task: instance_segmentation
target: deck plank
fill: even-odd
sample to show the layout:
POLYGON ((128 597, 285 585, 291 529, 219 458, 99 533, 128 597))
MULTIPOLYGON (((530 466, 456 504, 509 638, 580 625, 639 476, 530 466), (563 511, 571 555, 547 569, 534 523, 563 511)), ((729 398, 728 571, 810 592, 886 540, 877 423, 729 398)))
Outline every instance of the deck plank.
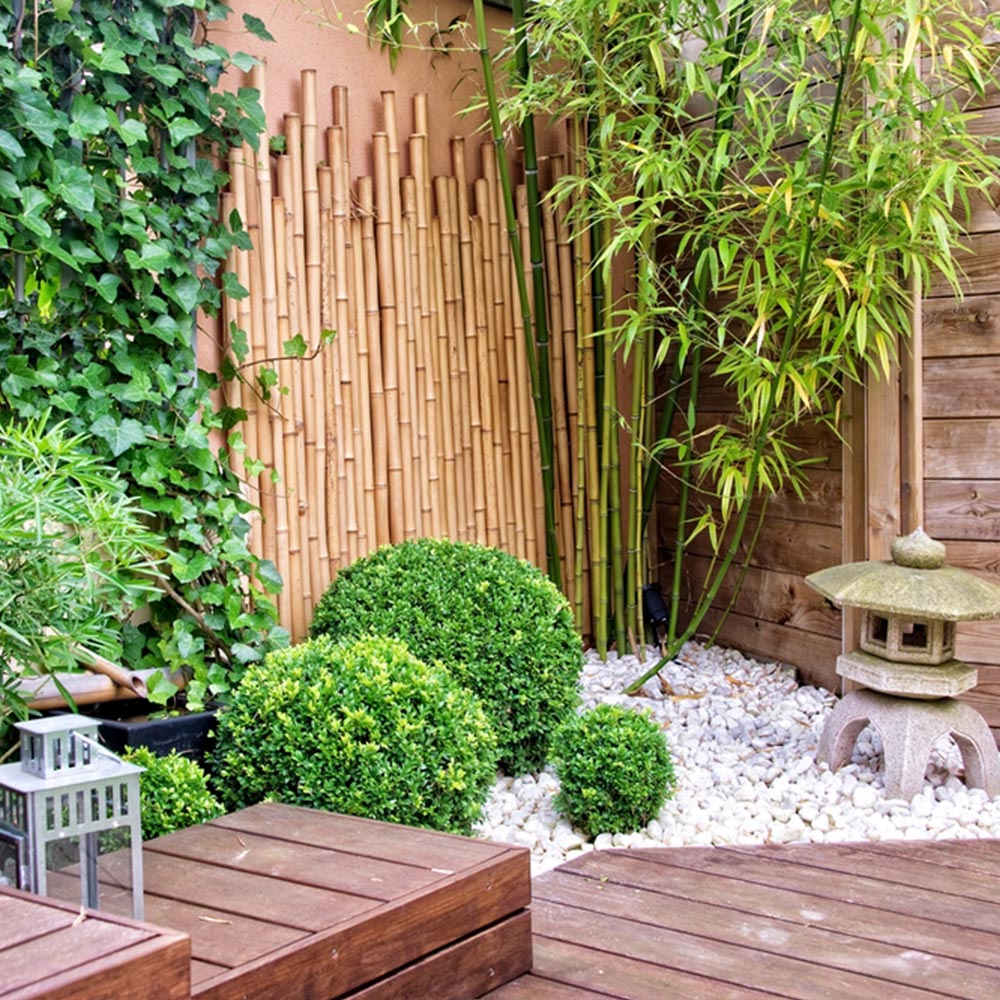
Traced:
POLYGON ((166 854, 181 860, 199 860, 217 867, 249 872, 282 880, 382 901, 390 900, 427 887, 445 878, 450 873, 367 856, 363 865, 358 865, 358 856, 330 848, 300 844, 293 852, 287 848, 289 842, 246 832, 214 822, 182 830, 150 842, 143 852, 166 854))
MULTIPOLYGON (((446 873, 496 857, 508 849, 507 845, 423 829, 390 824, 360 817, 338 815, 336 847, 341 852, 397 863, 402 862, 430 870, 443 869, 446 873)), ((280 803, 266 803, 218 818, 211 825, 280 840, 326 848, 330 846, 329 813, 280 803)))
POLYGON ((432 998, 436 1000, 464 1000, 490 991, 495 983, 507 981, 531 965, 532 945, 531 916, 524 911, 504 921, 444 949, 379 982, 347 994, 343 1000, 400 1000, 418 998, 432 998))
MULTIPOLYGON (((1000 903, 979 902, 971 908, 963 898, 936 893, 923 887, 888 883, 875 875, 853 875, 846 880, 837 868, 812 866, 809 862, 810 852, 796 852, 794 856, 762 848, 749 852, 726 848, 674 848, 668 852, 652 851, 635 852, 635 856, 651 863, 667 863, 717 874, 721 877, 800 892, 804 890, 815 896, 851 903, 861 900, 871 908, 901 915, 919 914, 927 918, 990 933, 1000 928, 1000 903)), ((825 845, 809 845, 821 850, 825 845)))
MULTIPOLYGON (((983 954, 1000 953, 1000 924, 993 933, 966 928, 961 936, 955 936, 952 923, 936 919, 933 911, 924 914, 896 913, 887 921, 885 911, 859 902, 850 902, 813 893, 809 885, 793 889, 746 881, 701 868, 672 864, 670 853, 657 852, 656 858, 644 858, 644 852, 631 852, 616 861, 612 878, 621 884, 647 887, 668 895, 718 906, 726 906, 759 916, 794 922, 849 936, 866 937, 884 944, 910 948, 914 941, 921 941, 924 950, 961 961, 979 962, 983 954)), ((588 854, 587 863, 572 869, 576 876, 597 875, 601 870, 600 858, 588 854)), ((705 857, 713 850, 708 847, 705 857)))
MULTIPOLYGON (((985 878, 979 873, 932 864, 917 859, 906 848, 907 842, 884 842, 886 850, 873 857, 866 844, 779 845, 766 845, 748 850, 766 857, 772 857, 787 863, 798 863, 861 877, 878 879, 890 885, 919 886, 936 894, 949 895, 984 902, 993 902, 1000 899, 1000 878, 985 878)), ((724 850, 745 853, 748 848, 732 847, 724 850)), ((944 852, 953 849, 951 845, 945 845, 944 852)), ((1000 848, 997 857, 1000 862, 1000 848)))
MULTIPOLYGON (((880 980, 898 996, 908 995, 903 990, 924 989, 929 982, 962 982, 960 996, 984 1000, 995 1000, 1000 981, 991 970, 936 955, 914 947, 886 945, 863 936, 844 935, 813 925, 751 914, 726 906, 716 906, 616 882, 618 868, 626 859, 616 859, 605 879, 588 879, 561 872, 535 889, 534 898, 584 910, 591 907, 605 919, 610 917, 628 921, 639 934, 681 934, 686 938, 684 964, 693 951, 724 950, 734 964, 728 975, 751 963, 747 954, 731 950, 741 948, 756 952, 758 963, 769 970, 754 980, 736 979, 737 985, 789 989, 785 971, 801 977, 804 971, 801 963, 796 971, 790 963, 807 954, 815 975, 818 970, 829 986, 857 992, 880 980)), ((711 965, 694 965, 689 967, 703 975, 711 972, 711 965)))

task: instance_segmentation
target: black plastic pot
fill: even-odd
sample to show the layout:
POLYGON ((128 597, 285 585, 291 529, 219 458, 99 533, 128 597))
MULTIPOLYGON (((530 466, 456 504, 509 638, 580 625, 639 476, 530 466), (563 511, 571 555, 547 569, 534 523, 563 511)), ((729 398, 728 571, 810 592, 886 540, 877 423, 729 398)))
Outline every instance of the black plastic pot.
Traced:
POLYGON ((203 764, 214 746, 216 709, 154 718, 148 718, 149 713, 160 712, 162 708, 143 701, 123 701, 102 705, 97 712, 88 706, 88 713, 101 719, 99 731, 102 742, 115 753, 120 753, 127 747, 145 747, 164 756, 174 750, 203 764))

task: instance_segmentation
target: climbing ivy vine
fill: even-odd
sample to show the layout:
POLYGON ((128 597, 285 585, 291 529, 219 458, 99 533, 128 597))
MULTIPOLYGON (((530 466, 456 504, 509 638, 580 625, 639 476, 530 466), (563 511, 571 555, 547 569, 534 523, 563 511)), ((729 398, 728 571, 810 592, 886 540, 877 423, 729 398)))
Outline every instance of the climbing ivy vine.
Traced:
MULTIPOLYGON (((218 207, 226 149, 246 141, 255 146, 264 121, 255 90, 217 87, 229 66, 248 70, 254 59, 242 53, 229 54, 209 34, 210 23, 225 17, 228 8, 214 0, 0 0, 0 354, 0 410, 23 420, 46 413, 88 439, 95 453, 115 464, 168 543, 168 576, 152 602, 149 622, 124 627, 122 656, 132 665, 186 667, 192 672, 188 702, 224 695, 245 664, 287 641, 270 598, 282 585, 273 565, 252 555, 247 546, 251 505, 218 445, 240 416, 213 403, 217 377, 197 367, 195 316, 216 314, 222 290, 237 297, 247 294, 222 266, 230 247, 250 247, 237 219, 220 221, 218 207)), ((250 31, 268 38, 259 20, 243 18, 250 31)))

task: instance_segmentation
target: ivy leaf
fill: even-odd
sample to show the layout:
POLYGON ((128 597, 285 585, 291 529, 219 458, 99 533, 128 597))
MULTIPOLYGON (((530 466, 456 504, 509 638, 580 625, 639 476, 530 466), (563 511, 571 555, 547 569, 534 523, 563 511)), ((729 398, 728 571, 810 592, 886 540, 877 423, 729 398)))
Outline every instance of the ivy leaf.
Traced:
POLYGON ((274 38, 267 29, 262 20, 248 13, 243 13, 243 26, 252 34, 265 41, 274 42, 274 38))
POLYGON ((130 70, 124 58, 124 53, 120 50, 110 46, 102 48, 99 52, 92 50, 93 61, 100 71, 129 76, 130 70))
POLYGON ((8 171, 0 170, 0 196, 11 198, 18 198, 21 193, 21 188, 13 174, 8 171))
POLYGON ((284 342, 284 353, 286 357, 302 358, 308 353, 308 346, 301 333, 291 339, 284 342))
POLYGON ((148 136, 146 126, 139 120, 132 118, 127 118, 125 121, 120 123, 117 130, 126 146, 130 147, 140 142, 147 140, 148 136))
POLYGON ((52 190, 58 199, 81 214, 89 212, 95 207, 95 193, 90 173, 81 166, 63 163, 57 159, 54 168, 54 186, 52 190))
POLYGON ((24 187, 22 191, 22 199, 23 213, 21 217, 22 224, 37 235, 44 237, 49 237, 53 231, 41 214, 50 206, 50 201, 44 192, 35 187, 24 187))
POLYGON ((112 454, 116 458, 133 446, 141 445, 147 443, 147 436, 142 424, 131 418, 126 418, 120 422, 116 422, 110 415, 105 414, 92 423, 90 429, 92 433, 106 442, 112 454))
POLYGON ((0 152, 4 153, 10 160, 20 160, 25 156, 25 152, 19 141, 9 132, 0 128, 0 152))
POLYGON ((260 661, 262 658, 258 651, 244 643, 234 643, 231 648, 233 654, 239 663, 244 664, 260 661))
POLYGON ((236 52, 231 55, 231 61, 234 66, 244 72, 249 72, 254 66, 258 65, 260 61, 255 57, 243 52, 236 52))
POLYGON ((109 273, 105 273, 100 277, 95 286, 98 293, 106 302, 111 303, 117 298, 118 290, 121 284, 121 278, 115 275, 109 273))
POLYGON ((283 587, 283 581, 274 564, 271 560, 261 559, 257 566, 257 576, 266 592, 275 594, 280 593, 283 587))
POLYGON ((189 118, 181 117, 172 120, 168 125, 171 143, 176 146, 181 144, 186 140, 200 135, 203 130, 201 126, 189 118))
POLYGON ((145 242, 141 249, 139 257, 140 265, 145 267, 154 272, 165 271, 174 261, 174 257, 169 246, 165 246, 160 240, 145 242))
POLYGON ((71 122, 68 132, 71 138, 78 139, 83 139, 103 133, 109 126, 108 111, 99 106, 92 96, 86 94, 76 94, 71 105, 71 122))
POLYGON ((222 274, 222 288, 223 294, 235 300, 239 300, 248 297, 249 293, 242 285, 239 281, 236 275, 232 272, 227 271, 222 274))

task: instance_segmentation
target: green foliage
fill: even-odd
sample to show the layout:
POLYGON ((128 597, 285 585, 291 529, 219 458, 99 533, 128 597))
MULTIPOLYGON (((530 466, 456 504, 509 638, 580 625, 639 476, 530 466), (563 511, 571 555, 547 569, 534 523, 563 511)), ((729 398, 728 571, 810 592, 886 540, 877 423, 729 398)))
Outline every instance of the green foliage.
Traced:
POLYGON ((581 646, 567 602, 547 577, 528 563, 496 549, 446 540, 420 539, 382 548, 342 571, 315 607, 312 632, 340 638, 375 634, 403 639, 422 660, 442 662, 456 679, 481 699, 498 735, 501 768, 514 775, 536 770, 545 762, 551 730, 568 716, 577 704, 581 646))
POLYGON ((495 774, 497 743, 479 701, 442 670, 419 661, 402 642, 382 638, 338 643, 323 637, 269 655, 264 662, 250 666, 230 706, 219 718, 215 766, 225 804, 240 808, 267 798, 381 820, 467 833, 479 814, 495 774))
POLYGON ((147 840, 207 821, 223 814, 223 807, 209 789, 207 775, 197 762, 172 751, 167 755, 158 755, 145 747, 129 747, 122 756, 122 760, 146 769, 140 777, 142 837, 147 840))
POLYGON ((126 493, 123 477, 87 451, 84 439, 67 434, 64 424, 45 430, 45 418, 0 425, 0 741, 12 723, 28 714, 17 688, 20 677, 45 670, 67 670, 78 666, 74 648, 80 646, 114 660, 121 657, 121 627, 131 612, 154 592, 163 541, 145 526, 145 514, 126 493))
MULTIPOLYGON (((98 0, 47 7, 30 0, 0 0, 0 169, 0 351, 6 359, 0 393, 1 410, 25 420, 49 411, 126 476, 131 491, 168 539, 168 577, 152 604, 152 621, 127 635, 126 653, 133 666, 187 666, 195 673, 186 693, 190 704, 225 693, 246 662, 287 641, 269 596, 281 585, 271 567, 252 556, 246 545, 250 505, 214 441, 241 416, 213 406, 216 377, 198 369, 194 348, 196 312, 217 313, 221 293, 213 280, 231 248, 251 245, 237 219, 218 220, 218 196, 227 176, 215 167, 232 145, 255 144, 264 119, 255 90, 216 87, 230 64, 247 69, 254 60, 210 41, 206 27, 227 12, 217 0, 98 0)), ((246 294, 234 280, 227 281, 230 294, 246 294)))
POLYGON ((654 818, 673 792, 675 781, 672 759, 664 734, 650 716, 616 705, 602 704, 571 719, 558 729, 553 737, 552 758, 561 785, 554 804, 569 820, 589 837, 604 832, 630 832, 638 830, 654 818))
POLYGON ((810 461, 793 444, 803 422, 836 427, 844 385, 886 372, 909 328, 913 298, 938 275, 957 290, 962 272, 955 256, 972 197, 989 199, 1000 161, 967 106, 997 74, 996 15, 979 15, 961 0, 835 0, 823 7, 786 0, 764 6, 744 0, 722 5, 698 0, 551 0, 529 5, 530 74, 519 84, 511 34, 510 86, 504 107, 508 126, 540 115, 577 122, 582 133, 583 169, 560 182, 554 198, 565 203, 576 234, 599 233, 596 269, 607 278, 615 267, 633 267, 638 294, 610 316, 606 332, 618 347, 616 363, 646 341, 651 364, 673 363, 675 373, 665 397, 668 414, 653 452, 682 478, 675 591, 679 598, 685 540, 706 530, 721 556, 686 630, 671 643, 670 655, 699 627, 739 549, 753 499, 804 484, 810 461), (700 368, 719 373, 733 393, 737 419, 706 426, 696 384, 700 368), (688 487, 707 501, 699 514, 686 505, 688 487))

